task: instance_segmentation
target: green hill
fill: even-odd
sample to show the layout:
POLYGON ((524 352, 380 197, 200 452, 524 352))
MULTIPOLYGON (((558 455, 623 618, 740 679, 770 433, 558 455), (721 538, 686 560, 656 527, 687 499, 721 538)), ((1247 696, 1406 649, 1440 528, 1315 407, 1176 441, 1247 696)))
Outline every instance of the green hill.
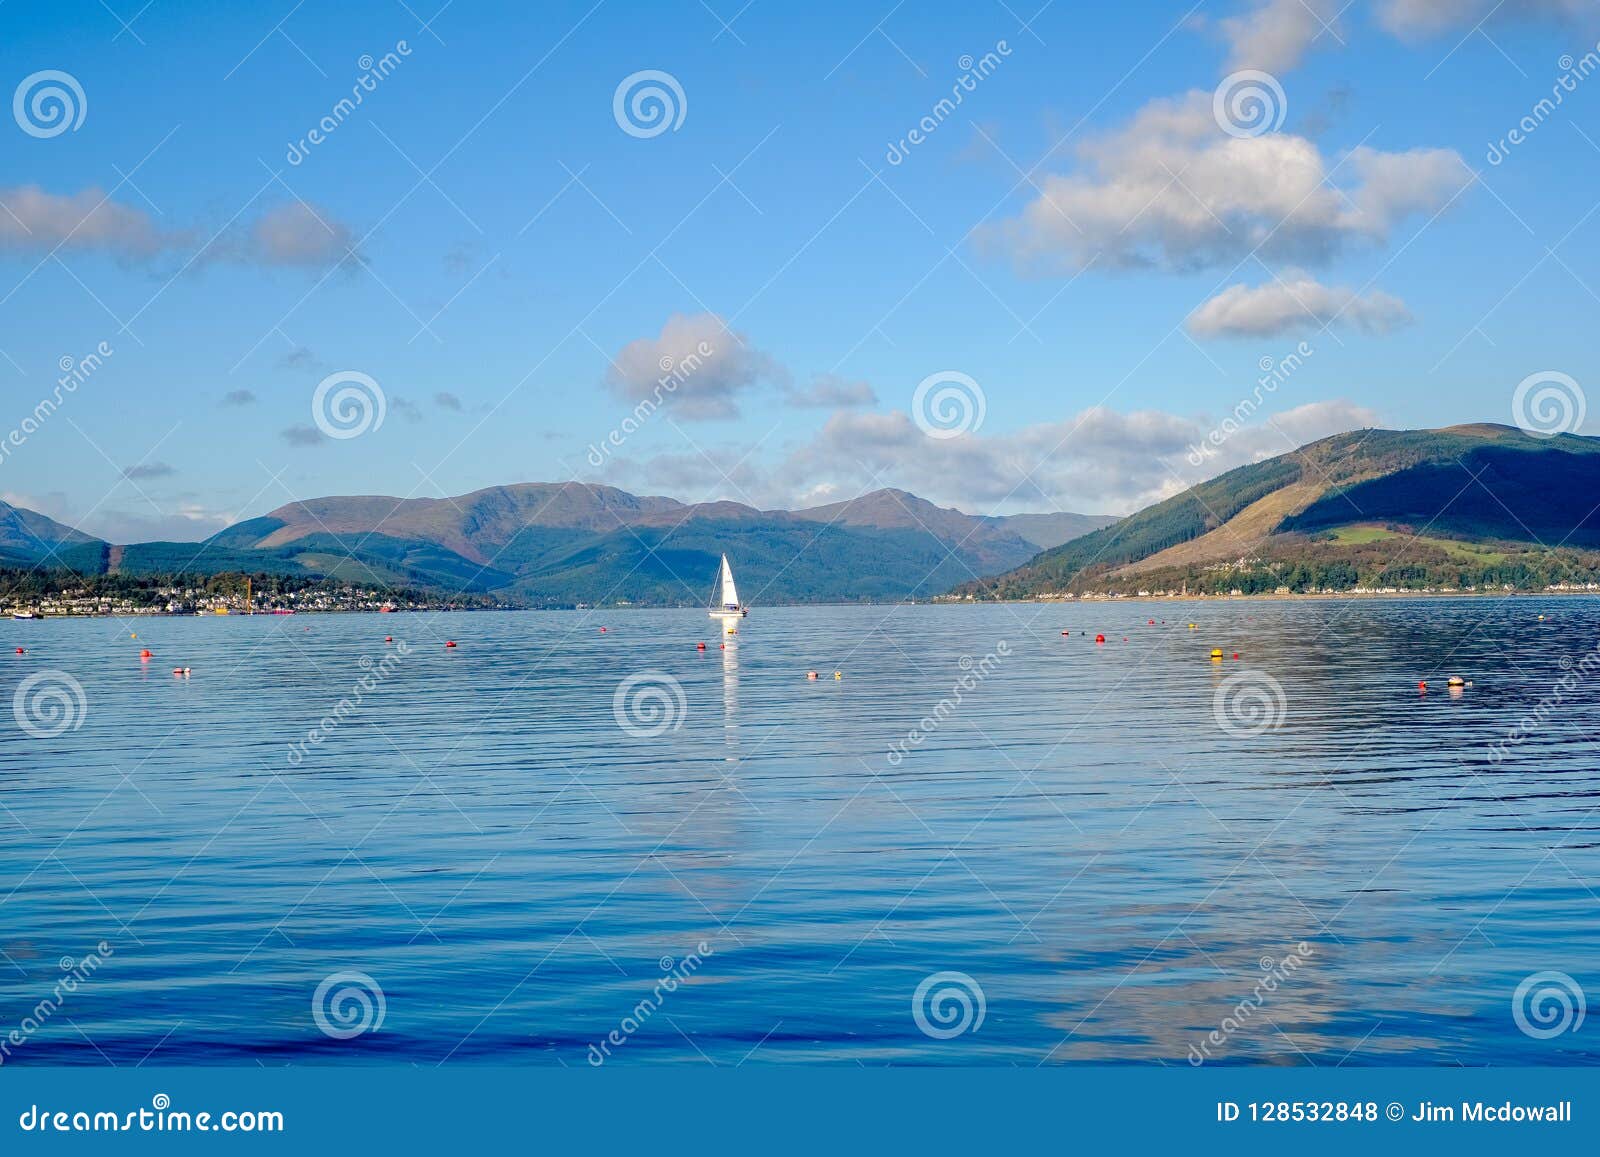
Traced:
POLYGON ((1065 513, 1025 516, 1019 531, 1011 518, 970 516, 898 490, 878 490, 851 500, 803 510, 764 510, 734 502, 691 504, 596 485, 531 483, 490 488, 448 499, 404 499, 376 496, 327 497, 297 502, 229 527, 201 543, 153 542, 113 547, 17 508, 8 508, 20 546, 8 553, 0 535, 0 565, 28 567, 44 560, 88 574, 203 577, 223 573, 335 579, 370 586, 488 595, 533 605, 616 603, 697 605, 707 600, 720 553, 732 557, 746 598, 759 603, 887 600, 931 597, 962 581, 1011 569, 1076 529, 1102 524, 1105 518, 1065 513))
POLYGON ((1027 598, 1059 593, 1127 593, 1188 589, 1193 592, 1347 590, 1353 587, 1450 588, 1505 586, 1536 590, 1553 583, 1597 581, 1600 571, 1600 439, 1567 435, 1544 440, 1503 425, 1482 424, 1421 431, 1362 430, 1323 439, 1281 456, 1235 469, 1115 523, 1040 554, 1015 571, 958 587, 958 593, 977 597, 1027 598))

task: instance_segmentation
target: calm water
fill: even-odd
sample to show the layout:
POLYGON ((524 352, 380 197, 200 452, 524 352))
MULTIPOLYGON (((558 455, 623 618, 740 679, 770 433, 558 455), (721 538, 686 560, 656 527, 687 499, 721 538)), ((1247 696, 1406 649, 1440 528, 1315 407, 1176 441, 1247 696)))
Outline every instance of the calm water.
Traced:
POLYGON ((81 727, 31 738, 5 713, 0 749, 0 1032, 26 1030, 8 1063, 584 1063, 613 1030, 612 1063, 1182 1063, 1218 1029, 1209 1055, 1222 1064, 1574 1064, 1600 1059, 1593 1027, 1540 1038, 1518 1028, 1512 995, 1524 977, 1551 970, 1600 985, 1600 770, 1597 697, 1585 676, 1499 764, 1489 752, 1600 640, 1600 603, 1586 599, 759 609, 727 647, 700 611, 281 617, 5 622, 3 707, 28 675, 67 671, 83 688, 81 727), (33 1027, 36 1005, 103 940, 111 953, 33 1027), (366 676, 373 687, 313 743, 293 749, 366 676), (1448 674, 1475 684, 1452 698, 1448 674))

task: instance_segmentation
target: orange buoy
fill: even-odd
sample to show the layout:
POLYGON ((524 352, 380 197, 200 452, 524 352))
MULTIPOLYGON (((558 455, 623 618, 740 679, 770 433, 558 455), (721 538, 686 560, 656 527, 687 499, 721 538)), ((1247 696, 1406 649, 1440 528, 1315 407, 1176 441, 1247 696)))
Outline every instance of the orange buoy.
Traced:
POLYGON ((1102 634, 1097 634, 1094 641, 1098 644, 1103 644, 1105 641, 1105 636, 1102 634))
POLYGON ((1155 625, 1156 620, 1152 619, 1148 619, 1148 625, 1155 625))
POLYGON ((1064 629, 1061 633, 1062 636, 1070 636, 1070 631, 1064 629))
POLYGON ((818 680, 818 672, 814 671, 808 671, 807 676, 808 680, 818 680))
POLYGON ((706 651, 706 644, 702 641, 697 644, 697 651, 706 651))
POLYGON ((1419 690, 1425 692, 1427 688, 1427 683, 1424 681, 1419 681, 1418 686, 1419 690))
POLYGON ((445 643, 445 648, 456 648, 457 644, 455 641, 451 640, 445 643))
POLYGON ((142 649, 140 655, 140 659, 148 659, 152 657, 152 652, 147 649, 142 649))

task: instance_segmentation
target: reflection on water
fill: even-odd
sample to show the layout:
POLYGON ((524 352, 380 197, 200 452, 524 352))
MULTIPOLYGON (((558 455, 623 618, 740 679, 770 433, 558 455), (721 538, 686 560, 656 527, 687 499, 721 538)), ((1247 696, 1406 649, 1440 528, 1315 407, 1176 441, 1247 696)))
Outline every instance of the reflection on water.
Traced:
POLYGON ((727 634, 721 650, 723 674, 723 709, 725 741, 731 749, 738 746, 738 634, 727 634))
POLYGON ((584 1063, 590 1049, 692 953, 704 960, 607 1062, 1138 1063, 1269 1063, 1562 1064, 1597 1060, 1589 1034, 1528 1035, 1518 1028, 1511 996, 1532 973, 1600 976, 1600 768, 1591 739, 1600 717, 1582 658, 1600 641, 1600 605, 1583 598, 760 609, 703 653, 704 611, 650 612, 569 613, 154 619, 127 626, 107 620, 17 623, 5 703, 32 674, 65 671, 84 689, 82 726, 35 739, 11 729, 0 749, 0 1031, 23 1023, 61 972, 105 941, 112 955, 6 1062, 319 1062, 584 1063), (344 1040, 320 1031, 310 1008, 319 983, 348 970, 369 975, 386 997, 382 1028, 344 1040), (682 708, 655 735, 620 728, 612 693, 642 671, 680 688, 682 708), (913 1015, 913 994, 935 973, 964 977, 969 1024, 913 1015), (386 663, 385 633, 412 647, 386 663))

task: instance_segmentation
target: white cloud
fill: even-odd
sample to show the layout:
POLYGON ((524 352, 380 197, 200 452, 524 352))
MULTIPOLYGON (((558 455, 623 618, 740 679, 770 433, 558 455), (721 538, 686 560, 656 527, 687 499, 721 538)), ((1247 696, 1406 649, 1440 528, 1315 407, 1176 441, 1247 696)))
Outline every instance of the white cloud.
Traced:
MULTIPOLYGON (((204 239, 193 229, 163 230, 144 211, 115 200, 96 187, 73 194, 52 194, 35 185, 0 188, 0 251, 47 252, 55 250, 105 253, 127 261, 148 261, 168 252, 188 256, 204 239)), ((251 224, 228 230, 205 241, 204 260, 268 266, 326 267, 350 259, 355 233, 325 212, 298 201, 271 208, 251 224)))
POLYGON ((357 257, 353 250, 356 239, 352 231, 326 211, 296 200, 273 208, 256 221, 250 231, 247 256, 267 265, 298 266, 324 268, 357 257))
POLYGON ((1597 11, 1594 0, 1454 0, 1382 0, 1378 7, 1380 21, 1390 31, 1404 38, 1417 39, 1456 29, 1471 28, 1483 21, 1500 22, 1522 19, 1541 20, 1574 20, 1586 15, 1593 17, 1597 11))
POLYGON ((926 436, 904 412, 835 414, 810 441, 769 466, 744 460, 727 481, 698 453, 682 453, 611 464, 608 477, 620 485, 648 488, 690 500, 729 498, 768 508, 811 505, 885 486, 901 487, 936 502, 980 514, 1046 509, 1117 513, 1132 512, 1229 468, 1286 452, 1307 441, 1377 423, 1375 413, 1346 401, 1313 402, 1272 415, 1260 415, 1230 435, 1198 472, 1186 459, 1192 447, 1203 442, 1216 425, 1212 418, 1147 411, 1124 414, 1102 407, 1089 408, 1069 420, 1042 423, 1010 432, 937 439, 926 436))
POLYGON ((1221 22, 1222 31, 1230 45, 1229 69, 1259 69, 1274 73, 1288 72, 1299 64, 1307 50, 1317 41, 1338 45, 1340 32, 1338 17, 1343 6, 1335 0, 1264 0, 1237 17, 1227 18, 1221 22))
POLYGON ((1264 337, 1299 331, 1316 330, 1342 323, 1370 333, 1385 333, 1413 320, 1402 300, 1377 290, 1362 295, 1348 288, 1326 286, 1306 276, 1291 277, 1254 287, 1236 283, 1205 302, 1191 314, 1185 325, 1191 334, 1201 337, 1243 336, 1264 337))
POLYGON ((91 187, 72 195, 53 195, 34 185, 0 189, 0 249, 50 251, 60 247, 66 250, 103 250, 126 258, 147 257, 161 249, 166 242, 146 213, 111 200, 101 189, 91 187))
POLYGON ((864 381, 851 381, 834 374, 818 374, 807 388, 790 387, 785 392, 786 401, 793 406, 801 408, 839 409, 877 405, 878 399, 871 385, 864 381))
POLYGON ((738 417, 738 396, 761 382, 787 383, 787 374, 772 358, 752 345, 714 313, 671 316, 656 337, 636 339, 624 345, 613 360, 607 375, 607 386, 625 402, 667 399, 665 404, 684 417, 701 419, 738 417))
POLYGON ((1080 146, 1081 171, 1043 178, 1040 196, 998 231, 1000 240, 1022 265, 1064 269, 1153 267, 1182 270, 1237 263, 1249 255, 1308 264, 1323 263, 1352 242, 1380 243, 1408 215, 1438 212, 1469 182, 1470 173, 1456 152, 1437 148, 1388 154, 1365 146, 1353 150, 1335 171, 1310 139, 1277 131, 1249 138, 1222 133, 1212 113, 1212 93, 1193 91, 1178 99, 1152 101, 1123 130, 1080 146))

